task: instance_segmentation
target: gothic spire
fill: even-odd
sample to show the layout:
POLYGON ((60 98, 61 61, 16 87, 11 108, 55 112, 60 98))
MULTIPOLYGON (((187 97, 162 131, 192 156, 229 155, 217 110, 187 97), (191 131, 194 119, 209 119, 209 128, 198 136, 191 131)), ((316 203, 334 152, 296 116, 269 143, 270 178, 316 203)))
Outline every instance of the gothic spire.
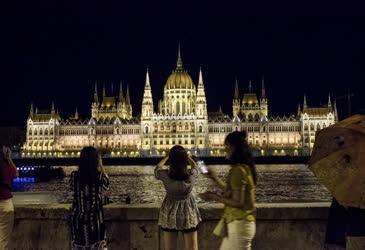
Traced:
POLYGON ((94 102, 97 103, 98 101, 98 96, 97 85, 97 81, 95 81, 94 94, 94 102))
POLYGON ((33 108, 33 102, 31 102, 30 109, 29 116, 33 116, 34 113, 33 108))
POLYGON ((334 113, 336 123, 338 120, 338 114, 337 109, 336 100, 334 100, 334 113))
POLYGON ((122 81, 120 81, 119 94, 119 101, 125 100, 124 99, 123 90, 122 81))
POLYGON ((78 108, 76 107, 74 118, 77 119, 79 118, 78 112, 78 108))
POLYGON ((103 97, 107 96, 106 95, 105 85, 105 83, 103 86, 103 97))
POLYGON ((252 82, 253 81, 249 80, 249 93, 252 93, 252 82))
POLYGON ((219 107, 219 113, 222 113, 222 108, 220 104, 219 107))
POLYGON ((126 103, 129 104, 130 104, 130 100, 129 89, 129 85, 127 85, 126 98, 126 103))
POLYGON ((51 114, 55 114, 55 108, 54 103, 52 100, 51 114))
POLYGON ((307 107, 307 101, 306 96, 304 93, 303 105, 303 109, 306 109, 307 107))
POLYGON ((179 42, 178 49, 178 55, 177 64, 177 68, 175 69, 179 70, 182 70, 183 68, 183 63, 181 57, 180 44, 179 42))
POLYGON ((262 83, 261 94, 261 98, 264 99, 266 98, 266 94, 264 82, 264 75, 262 78, 262 83))
POLYGON ((238 100, 239 98, 239 94, 238 81, 236 76, 235 81, 235 86, 234 99, 238 100))
POLYGON ((150 84, 149 71, 147 66, 146 75, 145 84, 145 88, 150 88, 150 84))
POLYGON ((331 108, 332 104, 331 103, 331 97, 329 92, 328 99, 328 108, 331 108))
POLYGON ((301 112, 301 107, 299 102, 298 104, 297 115, 299 116, 301 112))
POLYGON ((202 70, 200 66, 199 73, 199 77, 198 86, 201 85, 202 87, 203 83, 202 70))

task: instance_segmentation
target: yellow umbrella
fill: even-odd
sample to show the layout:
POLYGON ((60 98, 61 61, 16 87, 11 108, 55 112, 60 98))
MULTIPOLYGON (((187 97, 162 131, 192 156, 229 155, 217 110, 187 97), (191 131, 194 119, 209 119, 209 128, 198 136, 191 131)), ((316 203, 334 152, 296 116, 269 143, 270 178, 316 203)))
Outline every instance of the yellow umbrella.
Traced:
POLYGON ((365 208, 365 115, 355 115, 353 116, 317 132, 316 139, 311 158, 309 162, 309 168, 320 181, 333 195, 341 205, 361 208, 365 208))

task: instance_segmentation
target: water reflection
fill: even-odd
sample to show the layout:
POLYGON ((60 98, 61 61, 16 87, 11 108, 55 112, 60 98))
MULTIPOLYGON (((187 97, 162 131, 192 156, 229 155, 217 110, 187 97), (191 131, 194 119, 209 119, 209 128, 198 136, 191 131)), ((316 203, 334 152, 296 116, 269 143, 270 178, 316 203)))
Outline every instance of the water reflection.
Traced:
MULTIPOLYGON (((330 193, 321 185, 305 165, 257 165, 258 174, 257 197, 258 202, 302 202, 325 201, 330 201, 331 197, 330 193)), ((153 173, 154 166, 106 166, 106 170, 110 177, 110 189, 107 194, 110 201, 117 203, 125 203, 126 198, 129 196, 132 203, 150 203, 161 202, 165 193, 162 183, 154 178, 153 173)), ((26 177, 30 179, 14 179, 13 186, 14 191, 26 192, 31 191, 41 192, 45 191, 49 192, 56 196, 59 202, 64 203, 70 203, 72 199, 72 194, 69 185, 69 176, 72 171, 76 170, 76 167, 64 167, 63 170, 66 176, 59 179, 52 179, 48 181, 42 181, 33 177, 26 177)), ((195 194, 214 189, 213 181, 201 175, 197 179, 197 184, 194 189, 193 193, 195 194)), ((227 174, 229 169, 229 165, 211 165, 219 174, 223 179, 227 174)), ((201 202, 198 198, 198 202, 201 202)))

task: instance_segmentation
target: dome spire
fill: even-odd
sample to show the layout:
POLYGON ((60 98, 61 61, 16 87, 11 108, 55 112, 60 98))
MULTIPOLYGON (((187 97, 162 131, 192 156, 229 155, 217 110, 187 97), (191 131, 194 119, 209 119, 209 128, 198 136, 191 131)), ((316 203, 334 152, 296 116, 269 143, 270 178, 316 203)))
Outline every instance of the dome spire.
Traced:
POLYGON ((179 41, 178 48, 178 55, 177 64, 177 68, 175 69, 179 70, 182 70, 183 68, 183 63, 181 58, 181 54, 180 43, 179 41))

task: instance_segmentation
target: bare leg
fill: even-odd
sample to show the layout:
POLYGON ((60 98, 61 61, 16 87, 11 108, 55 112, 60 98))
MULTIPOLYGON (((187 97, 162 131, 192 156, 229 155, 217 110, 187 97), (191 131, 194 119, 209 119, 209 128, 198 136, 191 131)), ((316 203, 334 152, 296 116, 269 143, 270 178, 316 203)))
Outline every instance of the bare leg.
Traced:
POLYGON ((164 245, 164 249, 167 250, 175 250, 176 248, 177 239, 178 233, 176 232, 169 232, 163 231, 164 245))
POLYGON ((198 250, 198 242, 197 231, 193 232, 185 233, 183 233, 184 243, 185 249, 188 250, 198 250))

